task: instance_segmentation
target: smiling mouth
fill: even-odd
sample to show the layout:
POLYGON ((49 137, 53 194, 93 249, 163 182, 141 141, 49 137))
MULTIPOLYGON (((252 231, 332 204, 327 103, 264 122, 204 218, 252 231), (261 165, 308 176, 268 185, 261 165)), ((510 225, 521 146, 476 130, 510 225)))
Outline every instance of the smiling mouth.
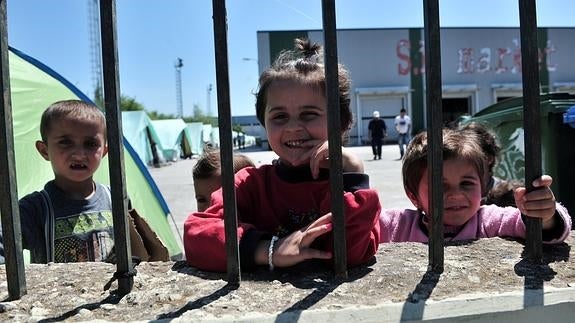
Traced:
POLYGON ((304 143, 307 141, 305 140, 292 140, 284 143, 284 145, 288 147, 289 148, 304 148, 304 143))
POLYGON ((465 206, 451 206, 447 207, 444 207, 445 211, 458 211, 468 208, 465 206))

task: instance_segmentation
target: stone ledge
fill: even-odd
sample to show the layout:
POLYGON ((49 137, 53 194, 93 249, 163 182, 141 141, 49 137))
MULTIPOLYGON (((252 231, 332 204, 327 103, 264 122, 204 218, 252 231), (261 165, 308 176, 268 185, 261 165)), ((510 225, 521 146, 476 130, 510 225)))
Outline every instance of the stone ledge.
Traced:
MULTIPOLYGON (((132 292, 120 298, 102 288, 115 272, 115 265, 99 263, 31 265, 26 268, 28 292, 21 300, 0 303, 0 321, 35 321, 43 319, 73 321, 97 320, 112 321, 162 320, 191 321, 246 321, 271 322, 316 321, 337 322, 362 321, 393 322, 409 320, 471 320, 507 321, 521 317, 528 321, 554 321, 575 316, 575 263, 571 260, 574 254, 570 247, 574 239, 572 234, 566 244, 544 247, 544 265, 535 266, 522 259, 523 244, 498 238, 459 243, 445 248, 445 272, 439 275, 427 271, 428 246, 416 243, 381 244, 376 262, 368 266, 350 269, 348 280, 337 281, 330 271, 318 271, 320 267, 304 266, 270 273, 265 270, 243 274, 241 286, 236 289, 226 286, 225 275, 203 272, 187 266, 184 262, 143 263, 139 265, 132 292)), ((4 300, 8 297, 5 267, 0 265, 0 299, 4 300)))

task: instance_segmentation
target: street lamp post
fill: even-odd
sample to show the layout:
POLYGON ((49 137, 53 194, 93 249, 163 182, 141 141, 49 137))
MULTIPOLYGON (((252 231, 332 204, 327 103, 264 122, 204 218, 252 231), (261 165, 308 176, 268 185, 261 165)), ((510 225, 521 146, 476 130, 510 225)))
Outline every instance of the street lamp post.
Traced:
POLYGON ((207 99, 206 97, 207 116, 211 116, 211 98, 212 84, 209 84, 207 87, 207 99))

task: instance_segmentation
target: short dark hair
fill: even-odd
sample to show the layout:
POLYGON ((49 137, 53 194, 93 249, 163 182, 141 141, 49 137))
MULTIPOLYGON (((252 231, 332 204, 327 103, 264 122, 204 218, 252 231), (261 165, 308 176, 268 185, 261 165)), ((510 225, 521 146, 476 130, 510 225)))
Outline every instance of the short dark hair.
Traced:
MULTIPOLYGON (((192 174, 194 179, 206 179, 211 177, 217 174, 221 171, 221 162, 220 153, 219 149, 215 149, 207 147, 194 165, 192 174)), ((233 169, 234 173, 238 172, 240 169, 251 166, 255 166, 250 158, 242 154, 233 154, 233 169)))
POLYGON ((400 110, 400 114, 402 112, 406 112, 406 109, 405 108, 401 108, 400 110))
POLYGON ((51 129, 51 126, 54 120, 60 120, 67 117, 77 120, 94 121, 100 123, 104 128, 104 139, 108 138, 107 137, 106 124, 105 117, 101 110, 94 104, 79 100, 63 100, 52 103, 43 113, 41 117, 40 128, 41 139, 45 142, 51 129))

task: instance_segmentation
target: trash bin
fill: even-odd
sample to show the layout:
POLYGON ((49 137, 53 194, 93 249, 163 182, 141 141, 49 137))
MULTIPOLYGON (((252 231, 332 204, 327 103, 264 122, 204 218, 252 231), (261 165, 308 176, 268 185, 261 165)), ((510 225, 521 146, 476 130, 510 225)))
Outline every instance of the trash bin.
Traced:
POLYGON ((573 128, 575 128, 575 106, 573 106, 566 111, 563 116, 563 121, 564 123, 569 125, 573 128))
MULTIPOLYGON (((567 93, 551 93, 540 96, 542 172, 553 177, 552 188, 556 198, 560 202, 568 209, 571 216, 575 218, 575 190, 572 186, 575 176, 575 96, 567 93)), ((494 175, 503 179, 509 179, 524 180, 525 170, 523 115, 523 98, 514 98, 505 100, 485 108, 468 119, 461 122, 464 124, 470 122, 479 122, 485 125, 494 132, 502 149, 499 160, 494 170, 494 175)))

